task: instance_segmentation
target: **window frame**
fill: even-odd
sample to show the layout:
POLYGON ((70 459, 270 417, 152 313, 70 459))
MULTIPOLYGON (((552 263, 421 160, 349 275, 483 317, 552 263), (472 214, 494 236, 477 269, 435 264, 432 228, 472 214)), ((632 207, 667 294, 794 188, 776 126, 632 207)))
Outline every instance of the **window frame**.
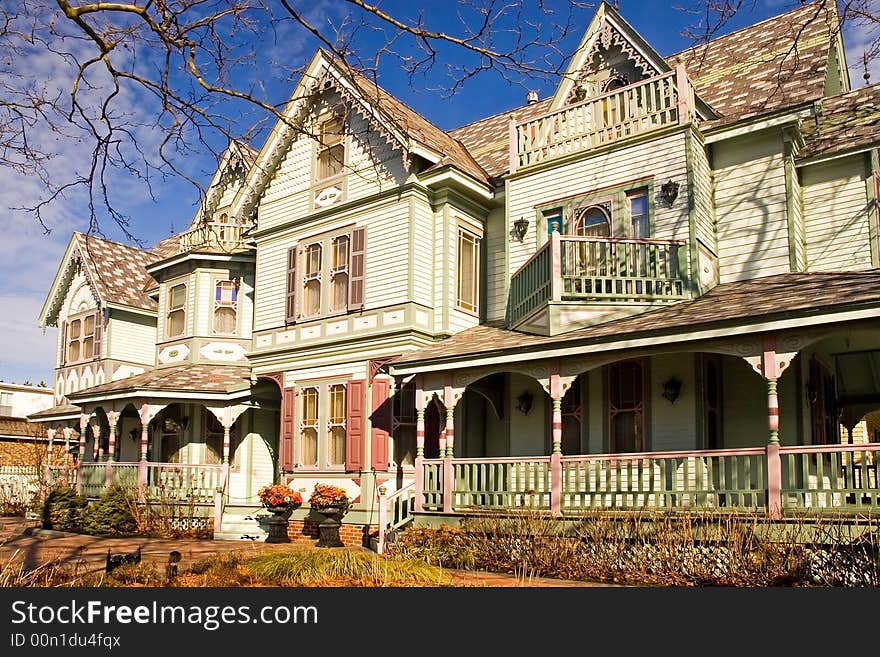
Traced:
POLYGON ((348 447, 348 384, 352 377, 342 377, 297 382, 296 424, 297 430, 294 449, 295 453, 295 466, 296 470, 309 471, 346 472, 346 454, 348 447), (317 436, 316 453, 316 463, 306 464, 304 458, 304 442, 303 433, 306 428, 312 428, 317 436), (332 463, 330 457, 332 430, 340 427, 344 429, 341 457, 341 463, 332 463), (315 403, 316 415, 313 423, 306 424, 304 420, 304 392, 314 390, 317 396, 315 403), (343 415, 341 421, 334 421, 332 414, 332 390, 337 386, 341 388, 342 393, 343 415))
POLYGON ((240 281, 237 285, 235 279, 227 279, 219 278, 213 280, 213 288, 214 292, 212 302, 211 331, 212 335, 234 336, 239 334, 239 315, 238 294, 240 290, 240 281), (218 331, 215 324, 217 311, 222 308, 231 308, 234 310, 234 329, 230 332, 226 332, 218 331), (231 303, 224 303, 222 299, 217 299, 218 288, 222 285, 229 283, 233 292, 233 298, 231 303))
MULTIPOLYGON (((287 324, 347 315, 362 309, 365 303, 365 298, 359 303, 352 300, 352 288, 357 278, 361 281, 362 291, 364 286, 366 264, 366 228, 352 223, 338 229, 300 239, 295 247, 291 247, 288 252, 295 249, 296 269, 292 277, 295 287, 293 304, 295 308, 295 322, 286 321, 287 324), (306 314, 307 283, 317 281, 319 298, 317 313, 306 314), (334 308, 334 282, 341 273, 346 276, 345 306, 341 308, 334 308), (336 243, 343 238, 347 241, 347 262, 343 265, 334 264, 336 243), (320 251, 320 267, 317 272, 309 272, 308 267, 311 247, 317 247, 320 251), (355 234, 359 231, 363 231, 363 250, 355 251, 355 234), (356 276, 355 258, 361 258, 360 277, 356 276)), ((287 288, 285 296, 290 297, 291 290, 287 288)), ((365 297, 365 289, 360 295, 365 297)))
POLYGON ((629 412, 641 414, 641 449, 632 450, 637 453, 651 451, 650 430, 650 419, 651 415, 649 386, 651 379, 648 358, 628 358, 610 363, 603 368, 604 405, 605 441, 605 452, 609 454, 630 452, 614 451, 615 441, 613 434, 612 391, 612 377, 613 369, 625 363, 635 363, 639 365, 641 372, 641 403, 630 409, 621 408, 619 412, 629 412))
POLYGON ((481 290, 481 272, 482 246, 483 236, 468 226, 458 223, 456 229, 456 260, 455 283, 455 309, 473 316, 479 317, 480 311, 480 304, 482 299, 481 290), (462 286, 463 282, 462 271, 462 240, 470 237, 473 245, 473 250, 470 264, 473 266, 472 279, 472 288, 473 298, 472 303, 467 304, 462 298, 462 286))
POLYGON ((315 131, 313 138, 311 184, 311 191, 310 195, 312 210, 321 209, 335 205, 345 200, 347 196, 346 173, 349 163, 350 142, 347 126, 346 115, 332 111, 328 111, 317 118, 314 125, 315 131), (341 145, 343 150, 341 166, 339 172, 320 178, 321 162, 321 157, 325 152, 329 153, 333 148, 341 145), (339 140, 332 143, 324 143, 324 126, 333 121, 339 121, 341 132, 339 140), (319 202, 318 198, 322 192, 334 186, 337 182, 340 192, 339 197, 326 202, 319 202))
POLYGON ((188 283, 184 281, 172 285, 168 285, 166 290, 165 307, 165 335, 166 339, 176 339, 187 335, 188 308, 187 307, 189 299, 188 290, 188 283), (174 312, 183 312, 182 329, 180 333, 170 334, 171 322, 171 314, 174 312), (172 308, 171 305, 173 290, 183 286, 183 301, 181 306, 172 308))
POLYGON ((65 365, 73 365, 92 361, 100 358, 100 354, 96 349, 97 322, 99 321, 99 313, 103 317, 99 308, 93 308, 68 316, 66 320, 66 327, 64 332, 63 361, 65 365), (79 323, 79 333, 75 339, 78 345, 78 358, 70 359, 70 346, 74 340, 71 336, 71 329, 75 321, 79 323), (88 357, 83 357, 84 342, 87 338, 92 338, 92 355, 88 357), (85 333, 85 321, 89 318, 93 318, 91 333, 85 333))
POLYGON ((543 203, 534 207, 537 230, 537 247, 542 246, 549 238, 551 220, 558 217, 560 224, 560 234, 564 236, 577 236, 574 227, 574 216, 576 212, 598 206, 610 216, 611 238, 595 238, 600 239, 654 239, 656 229, 655 222, 656 204, 652 201, 655 197, 654 190, 654 176, 631 180, 622 184, 596 189, 584 194, 570 196, 543 203), (630 200, 640 196, 646 197, 648 237, 638 238, 634 236, 630 200))

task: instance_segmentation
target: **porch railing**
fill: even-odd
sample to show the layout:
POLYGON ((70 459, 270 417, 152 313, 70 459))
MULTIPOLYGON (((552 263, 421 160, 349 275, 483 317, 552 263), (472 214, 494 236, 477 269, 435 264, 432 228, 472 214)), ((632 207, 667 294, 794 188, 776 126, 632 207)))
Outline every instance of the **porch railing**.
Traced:
POLYGON ((686 241, 676 240, 636 239, 565 236, 552 232, 548 241, 511 278, 509 301, 508 326, 514 326, 548 301, 660 302, 686 300, 690 293, 686 241))
POLYGON ((178 503, 191 503, 195 505, 210 505, 215 503, 215 493, 225 487, 225 466, 219 465, 183 464, 147 462, 118 462, 108 461, 80 463, 77 475, 77 484, 81 494, 90 497, 99 497, 105 488, 115 484, 135 490, 142 487, 149 498, 178 503))
POLYGON ((693 451, 514 458, 420 460, 421 477, 417 476, 416 511, 453 513, 478 509, 512 509, 526 507, 568 516, 595 510, 711 510, 721 512, 762 512, 774 517, 809 511, 830 511, 859 514, 880 512, 880 442, 858 445, 802 446, 693 451))
POLYGON ((687 79, 683 66, 678 66, 675 70, 569 106, 537 118, 518 123, 512 121, 510 125, 510 171, 558 157, 595 148, 622 139, 690 121, 693 116, 694 99, 693 88, 687 79))
POLYGON ((227 252, 244 248, 243 233, 246 226, 242 224, 212 221, 200 225, 180 235, 179 244, 179 252, 183 253, 202 248, 217 248, 227 252))

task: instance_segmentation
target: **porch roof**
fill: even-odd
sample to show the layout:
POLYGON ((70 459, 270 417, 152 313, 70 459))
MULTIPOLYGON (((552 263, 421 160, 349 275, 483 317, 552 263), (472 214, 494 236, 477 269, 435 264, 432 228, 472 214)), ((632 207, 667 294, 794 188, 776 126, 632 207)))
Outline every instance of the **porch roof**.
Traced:
POLYGON ((2 416, 0 419, 0 438, 5 439, 32 439, 47 438, 39 425, 28 423, 27 419, 19 417, 7 416, 2 416))
POLYGON ((719 285, 697 299, 549 337, 530 334, 488 325, 481 325, 461 332, 447 339, 395 359, 390 365, 395 374, 407 374, 442 363, 480 357, 527 353, 534 350, 604 344, 644 337, 654 339, 664 336, 694 333, 701 329, 746 326, 776 320, 787 320, 839 313, 850 310, 874 308, 880 318, 880 270, 875 269, 863 272, 788 273, 719 285))
POLYGON ((82 413, 82 411, 79 406, 71 405, 64 405, 56 406, 36 412, 27 416, 29 422, 35 422, 57 420, 78 419, 82 413))
POLYGON ((250 368, 237 366, 183 365, 179 366, 154 369, 137 375, 91 387, 68 395, 71 399, 80 402, 95 401, 101 398, 117 398, 127 396, 169 396, 195 398, 205 397, 218 398, 250 389, 250 368))

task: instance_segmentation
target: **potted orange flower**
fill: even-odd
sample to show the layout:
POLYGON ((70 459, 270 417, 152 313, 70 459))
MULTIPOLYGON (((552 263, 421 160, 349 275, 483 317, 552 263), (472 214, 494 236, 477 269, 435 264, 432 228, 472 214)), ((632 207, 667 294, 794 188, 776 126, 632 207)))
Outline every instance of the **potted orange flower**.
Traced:
POLYGON ((302 503, 302 497, 300 493, 285 484, 275 484, 262 487, 258 492, 258 496, 262 504, 273 514, 268 523, 268 535, 266 539, 266 543, 286 543, 290 541, 287 531, 288 521, 292 511, 300 507, 302 503))

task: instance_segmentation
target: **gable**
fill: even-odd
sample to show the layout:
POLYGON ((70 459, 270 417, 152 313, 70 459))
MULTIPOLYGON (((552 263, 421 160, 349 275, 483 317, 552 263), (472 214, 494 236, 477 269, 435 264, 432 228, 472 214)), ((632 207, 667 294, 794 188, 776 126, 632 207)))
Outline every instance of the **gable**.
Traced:
POLYGON ((549 110, 553 111, 586 98, 600 95, 618 86, 624 86, 671 71, 671 66, 611 7, 604 2, 599 7, 572 59, 552 99, 549 110))

